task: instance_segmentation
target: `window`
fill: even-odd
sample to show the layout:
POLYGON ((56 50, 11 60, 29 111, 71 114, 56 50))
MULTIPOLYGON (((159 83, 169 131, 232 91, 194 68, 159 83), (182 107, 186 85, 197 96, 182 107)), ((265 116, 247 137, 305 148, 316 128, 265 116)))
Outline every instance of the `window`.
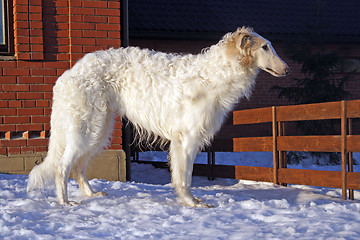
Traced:
POLYGON ((12 1, 10 0, 0 0, 0 55, 9 55, 13 54, 12 47, 12 38, 13 32, 11 27, 12 25, 12 1))

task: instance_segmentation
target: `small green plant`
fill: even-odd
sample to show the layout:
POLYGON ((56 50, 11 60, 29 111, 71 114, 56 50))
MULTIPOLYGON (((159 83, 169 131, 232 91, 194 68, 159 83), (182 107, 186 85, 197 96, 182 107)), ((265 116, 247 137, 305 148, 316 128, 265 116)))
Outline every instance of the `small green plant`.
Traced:
POLYGON ((302 163, 302 161, 306 158, 306 154, 303 152, 299 152, 289 151, 288 153, 287 151, 286 159, 288 164, 298 164, 302 163))

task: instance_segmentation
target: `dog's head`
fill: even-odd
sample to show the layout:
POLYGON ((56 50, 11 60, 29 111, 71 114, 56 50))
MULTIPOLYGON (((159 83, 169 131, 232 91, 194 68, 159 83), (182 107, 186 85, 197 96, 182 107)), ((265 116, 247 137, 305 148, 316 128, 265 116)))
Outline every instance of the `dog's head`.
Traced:
POLYGON ((279 57, 269 41, 261 36, 254 32, 249 28, 241 27, 243 28, 238 28, 236 32, 230 34, 225 42, 226 49, 226 53, 229 58, 237 58, 242 65, 246 67, 257 67, 277 77, 286 76, 290 71, 290 69, 286 63, 279 57))

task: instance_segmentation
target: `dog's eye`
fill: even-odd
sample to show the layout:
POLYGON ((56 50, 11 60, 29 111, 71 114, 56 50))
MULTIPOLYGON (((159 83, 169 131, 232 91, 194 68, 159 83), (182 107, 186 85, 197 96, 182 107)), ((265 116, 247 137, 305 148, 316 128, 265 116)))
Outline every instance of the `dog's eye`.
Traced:
POLYGON ((269 48, 268 45, 263 45, 262 48, 263 49, 266 51, 270 49, 269 48))

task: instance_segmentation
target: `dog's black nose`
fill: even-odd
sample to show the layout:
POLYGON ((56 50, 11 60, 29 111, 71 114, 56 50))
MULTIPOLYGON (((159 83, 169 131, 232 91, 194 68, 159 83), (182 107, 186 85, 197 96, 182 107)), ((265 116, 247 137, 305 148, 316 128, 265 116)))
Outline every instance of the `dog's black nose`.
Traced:
POLYGON ((285 70, 285 74, 288 75, 291 71, 291 70, 288 66, 285 70))

